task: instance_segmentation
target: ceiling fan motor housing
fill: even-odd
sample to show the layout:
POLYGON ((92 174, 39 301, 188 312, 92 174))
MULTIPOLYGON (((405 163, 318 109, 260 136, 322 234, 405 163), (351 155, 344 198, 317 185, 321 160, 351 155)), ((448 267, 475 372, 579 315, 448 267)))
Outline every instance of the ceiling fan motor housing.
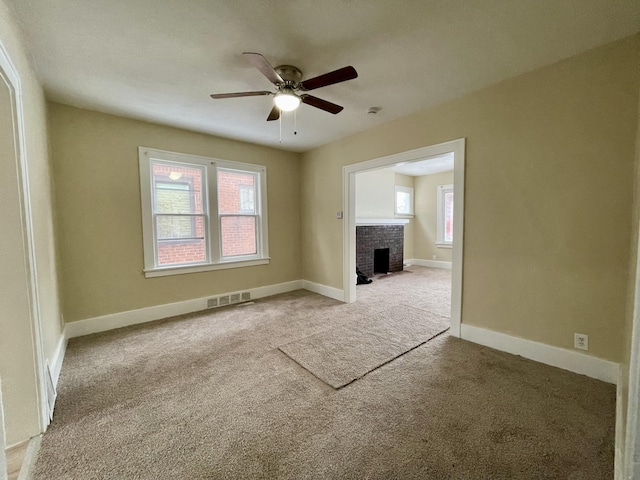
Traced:
POLYGON ((285 85, 289 87, 295 88, 302 78, 302 74, 301 70, 294 66, 288 65, 282 65, 275 68, 276 72, 280 75, 283 80, 285 80, 285 85))

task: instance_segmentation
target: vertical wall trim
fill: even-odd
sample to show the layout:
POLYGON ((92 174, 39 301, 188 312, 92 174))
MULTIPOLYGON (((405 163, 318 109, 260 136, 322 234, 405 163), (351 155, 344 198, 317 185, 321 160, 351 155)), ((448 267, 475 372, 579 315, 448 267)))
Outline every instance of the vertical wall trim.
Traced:
POLYGON ((34 364, 36 371, 36 391, 40 431, 44 433, 49 423, 48 401, 46 397, 45 370, 41 325, 41 316, 37 277, 38 279, 35 252, 35 245, 33 235, 33 224, 25 136, 21 81, 16 69, 3 44, 0 41, 0 69, 10 86, 12 99, 14 134, 17 168, 20 178, 19 186, 20 190, 20 199, 25 237, 25 244, 27 271, 29 278, 28 296, 31 310, 31 326, 33 341, 34 364))

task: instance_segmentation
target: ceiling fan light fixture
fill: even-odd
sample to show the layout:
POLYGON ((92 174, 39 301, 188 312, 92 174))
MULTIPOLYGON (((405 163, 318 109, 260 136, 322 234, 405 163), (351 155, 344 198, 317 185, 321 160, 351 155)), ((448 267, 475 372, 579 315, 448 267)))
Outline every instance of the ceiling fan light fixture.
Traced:
POLYGON ((274 99, 274 103, 280 110, 285 112, 292 111, 298 108, 301 102, 300 98, 291 91, 287 90, 276 94, 274 99))

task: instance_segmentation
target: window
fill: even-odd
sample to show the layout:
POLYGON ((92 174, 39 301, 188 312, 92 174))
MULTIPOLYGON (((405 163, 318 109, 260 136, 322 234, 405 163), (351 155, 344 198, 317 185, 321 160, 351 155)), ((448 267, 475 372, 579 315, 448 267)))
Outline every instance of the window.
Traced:
POLYGON ((169 152, 139 147, 139 158, 142 204, 145 275, 150 277, 263 264, 269 263, 266 209, 266 167, 169 152))
POLYGON ((396 216, 413 216, 414 214, 413 204, 414 192, 413 188, 401 186, 395 185, 395 212, 396 216))
POLYGON ((437 187, 437 236, 436 245, 440 247, 451 247, 453 240, 453 207, 454 197, 453 184, 441 185, 437 187))

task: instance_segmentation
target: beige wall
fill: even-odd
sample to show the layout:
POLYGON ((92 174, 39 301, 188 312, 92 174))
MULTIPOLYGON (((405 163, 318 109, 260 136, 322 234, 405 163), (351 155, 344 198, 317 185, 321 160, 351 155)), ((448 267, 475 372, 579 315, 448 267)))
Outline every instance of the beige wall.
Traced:
POLYGON ((300 238, 300 192, 299 155, 268 148, 51 103, 49 107, 53 170, 55 185, 61 264, 61 276, 65 321, 70 322, 120 312, 234 291, 301 279, 300 238), (267 165, 270 265, 152 278, 145 278, 143 274, 143 260, 138 161, 138 145, 165 150, 267 165))
MULTIPOLYGON (((413 187, 413 177, 396 173, 391 168, 387 168, 364 172, 356 173, 356 204, 355 209, 357 218, 395 219, 395 185, 413 187)), ((404 226, 404 259, 413 258, 413 230, 412 218, 409 223, 404 226)))
POLYGON ((414 249, 415 253, 415 258, 425 260, 432 260, 452 262, 452 248, 436 247, 437 231, 437 186, 442 185, 453 184, 453 171, 441 173, 416 177, 414 181, 415 207, 414 249))
POLYGON ((390 169, 380 169, 372 171, 363 172, 356 174, 356 218, 380 218, 393 219, 395 216, 394 203, 394 193, 395 173, 390 169))
MULTIPOLYGON (((3 254, 1 287, 3 298, 11 304, 10 309, 2 304, 3 319, 0 325, 0 375, 2 379, 7 439, 7 446, 23 441, 39 432, 36 383, 33 342, 27 295, 28 272, 25 268, 21 228, 23 220, 18 204, 19 198, 17 171, 14 158, 5 149, 0 156, 3 174, 2 197, 2 220, 3 228, 0 238, 3 254)), ((22 94, 24 122, 25 162, 28 169, 28 178, 32 216, 33 240, 41 320, 45 358, 51 361, 61 336, 62 328, 59 309, 51 199, 52 195, 48 161, 45 104, 43 92, 29 63, 18 27, 4 0, 0 0, 0 43, 10 58, 20 79, 22 94)), ((6 122, 12 118, 5 95, 0 115, 6 122)))
POLYGON ((633 170, 640 69, 638 50, 640 36, 636 35, 504 82, 456 100, 337 141, 302 155, 303 276, 308 280, 342 289, 342 255, 342 222, 335 219, 335 212, 342 207, 342 166, 459 138, 466 137, 465 217, 462 322, 561 347, 572 348, 574 331, 590 335, 590 355, 620 361, 629 266, 633 170))

